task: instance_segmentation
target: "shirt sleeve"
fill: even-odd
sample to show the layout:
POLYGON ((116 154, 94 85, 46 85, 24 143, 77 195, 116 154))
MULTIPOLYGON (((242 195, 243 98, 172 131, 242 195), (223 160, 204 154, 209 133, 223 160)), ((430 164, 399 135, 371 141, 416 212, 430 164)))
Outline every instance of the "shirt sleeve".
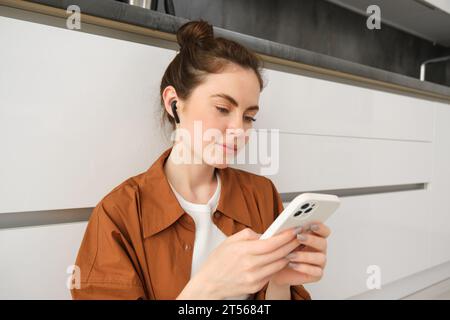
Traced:
POLYGON ((113 218, 116 208, 112 205, 107 206, 101 201, 94 209, 90 218, 76 259, 75 266, 72 273, 70 292, 73 300, 82 299, 82 300, 99 299, 103 300, 117 299, 126 300, 147 299, 141 279, 135 267, 137 263, 136 255, 129 241, 120 230, 113 218))
MULTIPOLYGON (((284 210, 284 206, 281 197, 272 181, 269 179, 271 190, 271 195, 268 199, 272 199, 272 205, 274 214, 273 221, 277 218, 280 213, 284 210)), ((301 285, 296 286, 291 286, 291 300, 311 300, 311 297, 307 290, 301 285)), ((266 292, 268 286, 268 282, 262 289, 254 294, 254 300, 265 300, 266 292)))

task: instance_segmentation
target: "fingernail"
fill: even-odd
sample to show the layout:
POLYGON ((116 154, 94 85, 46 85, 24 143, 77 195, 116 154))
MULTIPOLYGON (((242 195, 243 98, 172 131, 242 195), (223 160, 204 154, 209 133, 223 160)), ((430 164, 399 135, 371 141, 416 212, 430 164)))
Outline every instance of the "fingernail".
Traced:
POLYGON ((294 235, 296 235, 300 233, 303 229, 302 227, 297 227, 299 228, 295 228, 294 231, 294 235))
POLYGON ((319 226, 316 224, 312 224, 310 227, 311 230, 314 231, 318 231, 319 230, 319 226))
POLYGON ((302 234, 298 234, 297 236, 297 240, 298 239, 301 241, 305 241, 307 239, 306 235, 302 234))
POLYGON ((297 263, 290 262, 289 264, 288 262, 288 266, 291 268, 296 268, 297 267, 297 263))

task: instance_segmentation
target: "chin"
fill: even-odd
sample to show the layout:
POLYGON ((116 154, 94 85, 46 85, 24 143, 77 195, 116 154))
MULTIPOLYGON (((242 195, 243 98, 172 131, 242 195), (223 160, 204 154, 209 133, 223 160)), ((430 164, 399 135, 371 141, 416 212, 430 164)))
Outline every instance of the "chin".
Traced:
POLYGON ((236 155, 236 154, 231 153, 227 153, 223 151, 222 147, 219 147, 215 146, 215 149, 213 154, 208 154, 208 156, 203 155, 203 161, 211 166, 216 167, 214 168, 222 169, 227 168, 230 164, 234 162, 236 155))
POLYGON ((213 163, 213 167, 217 168, 218 169, 224 169, 228 167, 228 164, 219 164, 215 163, 214 165, 213 163))

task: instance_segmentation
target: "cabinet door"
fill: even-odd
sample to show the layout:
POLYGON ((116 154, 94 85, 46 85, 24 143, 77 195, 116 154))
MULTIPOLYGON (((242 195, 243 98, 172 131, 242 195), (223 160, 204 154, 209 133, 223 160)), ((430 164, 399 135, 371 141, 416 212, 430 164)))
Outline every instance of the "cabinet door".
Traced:
POLYGON ((174 51, 143 44, 126 41, 19 20, 0 17, 0 36, 2 43, 0 54, 0 149, 0 212, 12 212, 87 207, 93 206, 110 190, 125 179, 146 170, 163 150, 169 140, 164 135, 160 126, 159 85, 165 67, 173 57, 174 51))

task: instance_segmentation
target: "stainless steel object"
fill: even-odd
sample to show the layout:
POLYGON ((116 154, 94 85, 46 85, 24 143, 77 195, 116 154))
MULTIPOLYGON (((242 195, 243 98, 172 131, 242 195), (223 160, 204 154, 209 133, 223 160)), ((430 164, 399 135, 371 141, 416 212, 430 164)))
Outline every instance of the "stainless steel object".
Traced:
POLYGON ((153 1, 158 1, 156 0, 128 0, 127 2, 128 4, 137 6, 148 9, 151 9, 151 5, 153 1))
POLYGON ((420 79, 421 81, 425 81, 426 67, 427 64, 430 63, 440 62, 443 61, 450 60, 450 55, 448 56, 447 56, 431 59, 425 61, 421 64, 420 69, 420 79))

